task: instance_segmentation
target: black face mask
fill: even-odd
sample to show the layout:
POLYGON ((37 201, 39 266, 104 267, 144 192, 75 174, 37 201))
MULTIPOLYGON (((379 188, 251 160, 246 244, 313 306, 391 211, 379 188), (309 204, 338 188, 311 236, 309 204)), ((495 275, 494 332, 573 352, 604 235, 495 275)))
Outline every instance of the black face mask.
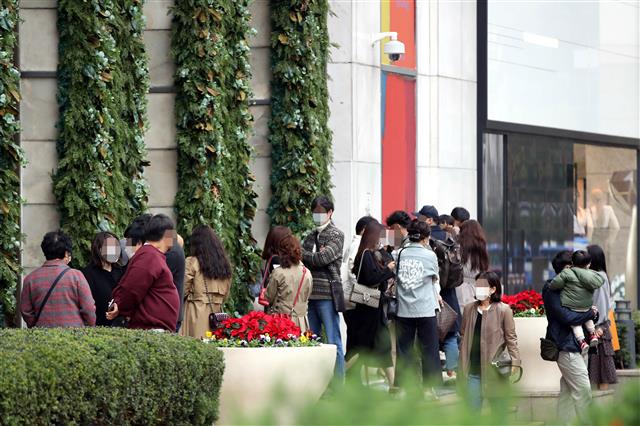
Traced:
POLYGON ((129 257, 126 250, 126 239, 120 239, 119 242, 121 250, 120 258, 118 259, 117 263, 118 265, 123 267, 127 265, 129 260, 129 257))

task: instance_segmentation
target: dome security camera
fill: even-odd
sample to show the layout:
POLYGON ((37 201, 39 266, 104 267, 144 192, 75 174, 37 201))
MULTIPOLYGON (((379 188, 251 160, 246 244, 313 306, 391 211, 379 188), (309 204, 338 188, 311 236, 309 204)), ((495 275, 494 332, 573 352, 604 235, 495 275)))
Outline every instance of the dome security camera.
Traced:
POLYGON ((384 52, 389 58, 390 62, 395 62, 401 59, 402 56, 405 52, 405 44, 397 40, 391 40, 384 45, 384 52))
POLYGON ((398 40, 398 32, 383 32, 381 33, 373 34, 371 39, 373 47, 379 42, 388 36, 391 39, 384 46, 383 51, 389 58, 390 62, 396 62, 401 59, 402 56, 405 52, 405 44, 398 40))

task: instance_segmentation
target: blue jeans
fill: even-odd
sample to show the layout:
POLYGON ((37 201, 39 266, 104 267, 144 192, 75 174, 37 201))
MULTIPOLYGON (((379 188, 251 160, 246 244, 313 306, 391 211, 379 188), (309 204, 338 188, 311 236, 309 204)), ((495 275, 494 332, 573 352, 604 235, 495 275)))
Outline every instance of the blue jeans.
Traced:
POLYGON ((456 333, 447 337, 446 337, 442 344, 443 350, 446 358, 445 365, 446 370, 451 371, 455 371, 458 366, 459 351, 458 342, 458 334, 456 333))
POLYGON ((341 337, 339 315, 335 309, 332 300, 308 300, 308 316, 310 327, 316 334, 320 335, 322 330, 323 325, 329 345, 330 344, 336 345, 337 350, 335 367, 334 371, 336 376, 340 378, 344 378, 345 372, 345 361, 341 337))
POLYGON ((468 386, 469 400, 472 408, 478 410, 482 409, 482 392, 481 377, 477 375, 468 375, 468 386))

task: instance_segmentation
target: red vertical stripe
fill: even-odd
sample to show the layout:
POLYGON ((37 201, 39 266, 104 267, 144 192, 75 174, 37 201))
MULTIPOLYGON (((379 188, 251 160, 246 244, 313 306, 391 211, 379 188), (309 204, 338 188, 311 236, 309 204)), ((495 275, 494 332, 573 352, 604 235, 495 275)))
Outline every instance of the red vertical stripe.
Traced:
POLYGON ((384 133, 382 137, 382 221, 394 210, 414 211, 416 196, 416 162, 415 158, 416 144, 415 86, 415 80, 394 74, 386 74, 386 92, 384 102, 384 133))

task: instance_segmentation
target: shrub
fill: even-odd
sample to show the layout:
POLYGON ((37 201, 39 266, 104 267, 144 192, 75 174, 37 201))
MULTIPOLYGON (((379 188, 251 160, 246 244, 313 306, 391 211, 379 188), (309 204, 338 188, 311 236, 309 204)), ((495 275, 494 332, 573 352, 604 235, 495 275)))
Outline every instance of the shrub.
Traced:
POLYGON ((176 64, 175 84, 176 88, 175 112, 176 116, 178 156, 177 170, 178 186, 175 202, 175 209, 178 216, 178 230, 186 239, 187 249, 193 228, 203 223, 212 226, 221 239, 234 267, 233 282, 225 307, 225 311, 247 313, 251 305, 247 284, 255 282, 260 262, 251 228, 257 207, 257 195, 253 188, 255 178, 249 168, 252 150, 249 140, 252 130, 249 100, 252 96, 248 38, 253 32, 250 26, 249 0, 180 0, 172 7, 172 54, 176 64))
POLYGON ((150 164, 145 160, 144 132, 146 125, 146 95, 149 85, 148 60, 143 43, 144 19, 141 0, 58 0, 57 5, 57 24, 59 39, 58 92, 57 96, 60 114, 58 125, 59 133, 57 143, 59 162, 53 177, 53 188, 61 218, 61 226, 71 237, 74 243, 73 264, 82 267, 88 263, 91 240, 97 231, 110 231, 121 234, 132 219, 145 211, 148 193, 142 169, 150 164))
POLYGON ((20 226, 21 203, 19 169, 25 162, 24 153, 16 138, 19 132, 18 114, 20 95, 20 74, 15 65, 15 54, 17 47, 17 28, 19 20, 18 0, 0 1, 0 326, 12 324, 16 306, 15 292, 21 271, 19 254, 21 237, 20 226))
POLYGON ((273 225, 287 225, 298 234, 313 228, 311 202, 319 194, 329 195, 331 191, 330 169, 332 161, 331 141, 332 135, 328 126, 329 110, 329 98, 327 84, 327 64, 330 45, 327 22, 330 3, 326 0, 290 0, 270 3, 271 17, 271 67, 273 76, 271 80, 271 113, 269 141, 272 147, 271 187, 272 195, 268 211, 273 225))
POLYGON ((95 328, 81 329, 0 329, 0 423, 9 425, 26 424, 206 424, 210 425, 217 419, 219 394, 224 367, 222 353, 212 346, 190 338, 138 330, 95 328))

